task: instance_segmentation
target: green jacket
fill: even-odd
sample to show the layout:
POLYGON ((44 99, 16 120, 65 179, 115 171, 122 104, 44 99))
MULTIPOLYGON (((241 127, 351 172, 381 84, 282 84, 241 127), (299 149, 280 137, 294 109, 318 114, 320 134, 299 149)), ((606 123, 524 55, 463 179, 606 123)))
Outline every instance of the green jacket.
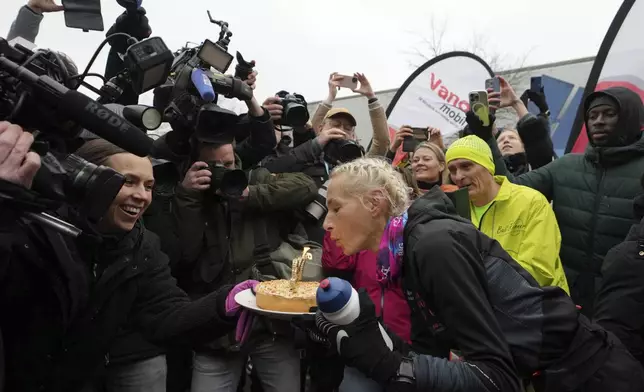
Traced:
MULTIPOLYGON (((640 178, 644 172, 644 138, 640 137, 635 143, 621 147, 595 147, 589 144, 585 154, 567 154, 547 165, 514 178, 507 173, 495 141, 488 143, 494 151, 497 175, 506 175, 515 183, 536 189, 553 202, 553 207, 562 236, 561 259, 565 269, 572 297, 585 314, 592 314, 593 299, 600 283, 602 262, 608 250, 623 241, 632 225, 638 223, 633 212, 633 198, 642 192, 640 178)), ((622 89, 608 89, 621 104, 618 132, 640 132, 640 125, 644 118, 640 118, 641 99, 629 90, 625 93, 622 89)))
POLYGON ((290 234, 294 225, 293 212, 306 206, 317 195, 317 187, 310 177, 301 173, 272 174, 265 169, 259 168, 249 172, 250 185, 248 197, 241 201, 224 201, 207 192, 197 192, 178 187, 176 191, 174 216, 180 243, 181 253, 180 262, 172 269, 179 282, 180 286, 190 294, 197 297, 204 295, 214 290, 222 284, 238 282, 247 279, 254 261, 256 226, 267 224, 267 244, 271 249, 277 249, 286 235, 290 234))

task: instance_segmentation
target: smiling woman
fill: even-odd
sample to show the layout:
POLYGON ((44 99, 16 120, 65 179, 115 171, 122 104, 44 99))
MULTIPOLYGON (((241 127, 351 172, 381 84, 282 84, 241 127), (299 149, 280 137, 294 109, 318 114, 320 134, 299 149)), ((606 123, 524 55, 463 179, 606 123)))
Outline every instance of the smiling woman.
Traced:
POLYGON ((152 190, 154 181, 152 165, 148 157, 139 157, 126 151, 103 139, 97 139, 86 142, 81 148, 76 151, 76 155, 95 164, 108 166, 123 175, 126 179, 125 183, 111 205, 100 225, 101 231, 107 232, 124 231, 129 232, 151 203, 152 199, 152 190))

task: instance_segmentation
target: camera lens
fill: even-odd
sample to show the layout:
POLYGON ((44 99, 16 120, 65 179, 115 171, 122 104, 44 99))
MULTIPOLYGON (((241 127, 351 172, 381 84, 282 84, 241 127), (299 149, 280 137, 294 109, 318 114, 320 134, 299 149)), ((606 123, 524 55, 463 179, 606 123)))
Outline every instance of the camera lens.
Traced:
POLYGON ((313 221, 317 222, 324 218, 324 217, 328 211, 326 205, 327 190, 330 180, 327 180, 319 189, 316 195, 314 200, 305 208, 305 212, 307 213, 307 217, 312 219, 313 221))
POLYGON ((223 194, 229 197, 240 197, 248 185, 248 181, 245 173, 241 170, 230 170, 225 172, 221 180, 220 189, 223 194))
POLYGON ((71 204, 80 205, 83 215, 93 222, 97 222, 103 217, 120 191, 125 181, 123 176, 111 168, 104 166, 98 166, 70 153, 61 163, 65 170, 67 178, 65 190, 67 201, 71 204))
POLYGON ((309 119, 308 109, 303 105, 295 103, 289 103, 285 106, 283 118, 285 119, 284 125, 287 125, 300 127, 305 125, 309 119))

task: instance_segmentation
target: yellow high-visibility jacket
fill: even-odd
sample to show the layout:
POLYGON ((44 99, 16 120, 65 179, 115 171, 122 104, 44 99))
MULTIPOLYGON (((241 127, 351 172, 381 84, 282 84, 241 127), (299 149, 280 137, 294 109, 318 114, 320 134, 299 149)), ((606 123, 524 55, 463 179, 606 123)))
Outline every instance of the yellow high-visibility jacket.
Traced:
POLYGON ((501 185, 499 192, 490 206, 477 223, 474 211, 475 206, 471 205, 473 223, 486 235, 498 241, 505 250, 543 286, 559 286, 569 294, 569 289, 563 267, 559 255, 561 243, 561 236, 555 215, 546 198, 539 192, 530 188, 512 183, 503 176, 495 176, 496 182, 501 185))

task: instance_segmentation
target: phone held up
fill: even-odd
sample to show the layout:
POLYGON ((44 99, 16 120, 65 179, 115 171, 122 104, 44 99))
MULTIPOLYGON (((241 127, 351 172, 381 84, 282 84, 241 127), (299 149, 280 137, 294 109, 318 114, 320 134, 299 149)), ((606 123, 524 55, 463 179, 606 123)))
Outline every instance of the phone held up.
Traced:
POLYGON ((402 152, 413 152, 420 143, 428 140, 428 133, 427 128, 421 127, 411 127, 413 132, 413 136, 407 136, 403 141, 402 152))
POLYGON ((339 88, 340 87, 342 87, 353 90, 357 89, 358 85, 358 80, 357 78, 353 76, 343 75, 339 75, 337 76, 342 77, 342 79, 338 81, 339 88))
POLYGON ((486 91, 473 91, 469 93, 469 102, 471 110, 477 115, 482 122, 484 126, 490 126, 490 117, 489 119, 490 110, 488 100, 488 95, 486 91))
POLYGON ((531 77, 530 87, 530 91, 534 93, 539 93, 543 90, 542 77, 531 77))
MULTIPOLYGON (((488 91, 492 90, 492 92, 496 92, 500 93, 501 90, 500 81, 498 77, 492 77, 494 78, 487 79, 485 82, 485 87, 486 91, 488 91)), ((490 113, 493 113, 494 111, 493 109, 489 109, 490 113)))

